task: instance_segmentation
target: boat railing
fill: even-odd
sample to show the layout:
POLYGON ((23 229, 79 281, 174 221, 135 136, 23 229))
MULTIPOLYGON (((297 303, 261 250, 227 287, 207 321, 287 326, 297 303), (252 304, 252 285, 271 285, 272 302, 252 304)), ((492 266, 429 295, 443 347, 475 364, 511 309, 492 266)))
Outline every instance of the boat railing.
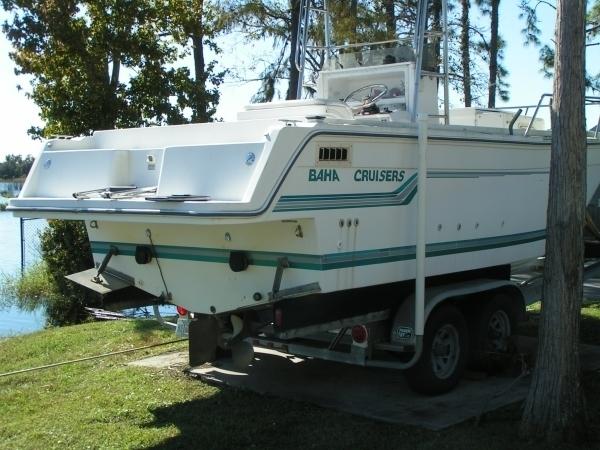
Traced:
MULTIPOLYGON (((394 39, 380 41, 370 42, 362 42, 346 44, 334 45, 327 46, 325 45, 308 45, 304 48, 312 50, 329 50, 331 51, 349 49, 363 47, 383 45, 390 44, 399 43, 404 45, 410 43, 410 38, 400 38, 394 39)), ((299 70, 301 65, 300 56, 296 52, 296 66, 299 70)))
MULTIPOLYGON (((317 7, 311 5, 311 0, 304 0, 300 2, 300 10, 297 35, 297 42, 294 59, 295 66, 299 73, 299 81, 297 94, 297 98, 301 98, 303 82, 304 71, 306 64, 307 53, 313 51, 323 51, 323 65, 327 66, 331 57, 338 59, 338 54, 346 50, 356 49, 360 48, 382 46, 393 44, 412 47, 411 38, 408 37, 370 42, 365 42, 349 43, 334 45, 331 42, 331 25, 326 0, 323 8, 317 7), (310 15, 311 11, 323 15, 323 20, 325 29, 323 45, 309 44, 308 36, 310 25, 310 15)), ((318 61, 318 59, 308 57, 314 61, 318 61)))
POLYGON ((300 0, 300 7, 294 63, 298 71, 298 80, 296 98, 302 98, 304 84, 304 74, 307 60, 311 62, 317 71, 328 64, 331 57, 338 57, 335 52, 340 53, 348 49, 399 44, 413 49, 413 55, 416 67, 412 97, 411 119, 416 122, 421 76, 439 77, 443 83, 443 95, 444 113, 435 117, 443 117, 446 125, 449 121, 448 33, 447 0, 442 0, 441 23, 441 30, 427 29, 428 6, 432 0, 419 0, 417 6, 417 14, 413 37, 393 39, 374 42, 364 42, 336 45, 332 45, 331 20, 327 6, 328 0, 324 0, 318 5, 312 0, 300 0), (309 45, 309 30, 311 23, 311 13, 322 15, 324 28, 324 45, 309 45), (431 40, 439 40, 441 61, 436 61, 434 70, 423 70, 423 64, 427 46, 431 44, 431 40), (315 57, 309 51, 322 52, 315 57))
MULTIPOLYGON (((528 136, 533 126, 535 120, 541 108, 548 108, 552 106, 552 98, 553 94, 549 93, 545 93, 541 95, 537 104, 531 105, 505 106, 492 108, 498 110, 525 110, 525 115, 526 117, 530 109, 534 109, 534 112, 530 119, 527 127, 523 136, 528 136), (549 100, 547 104, 543 104, 544 99, 548 98, 549 100)), ((600 96, 585 96, 585 106, 600 105, 600 96)), ((593 137, 597 139, 599 135, 600 123, 600 113, 596 124, 593 137)))

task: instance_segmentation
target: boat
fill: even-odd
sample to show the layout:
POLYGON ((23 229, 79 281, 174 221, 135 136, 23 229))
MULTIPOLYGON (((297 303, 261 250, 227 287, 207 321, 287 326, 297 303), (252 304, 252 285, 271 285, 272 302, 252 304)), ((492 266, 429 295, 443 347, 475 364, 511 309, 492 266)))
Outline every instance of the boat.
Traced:
MULTIPOLYGON (((298 330, 340 329, 345 319, 359 316, 363 322, 371 315, 390 320, 402 299, 411 296, 418 274, 418 234, 421 229, 425 241, 424 281, 508 280, 512 263, 544 255, 551 135, 538 115, 525 116, 498 109, 448 107, 448 66, 425 70, 425 19, 412 40, 336 46, 328 38, 321 48, 326 61, 316 80, 314 98, 249 105, 239 112, 236 121, 144 128, 95 131, 91 136, 47 140, 18 198, 11 201, 9 209, 17 216, 85 221, 96 267, 71 279, 104 294, 119 287, 133 286, 191 313, 195 319, 213 317, 234 336, 250 322, 270 326, 281 339, 304 335, 298 330), (427 145, 426 167, 420 166, 419 145, 427 145), (422 205, 426 222, 419 222, 419 197, 426 190, 422 205), (442 113, 437 105, 441 96, 445 99, 442 113)), ((600 183, 600 140, 597 134, 588 138, 587 196, 590 200, 600 183)), ((310 15, 324 13, 303 0, 297 65, 301 70, 299 93, 311 74, 303 72, 310 15)), ((447 56, 447 40, 441 51, 447 56)))

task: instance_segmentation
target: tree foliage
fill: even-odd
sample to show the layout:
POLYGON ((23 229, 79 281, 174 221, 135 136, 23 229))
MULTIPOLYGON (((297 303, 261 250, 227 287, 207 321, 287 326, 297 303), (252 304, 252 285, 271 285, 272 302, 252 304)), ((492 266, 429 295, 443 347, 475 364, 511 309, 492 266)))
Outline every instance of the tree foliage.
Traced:
POLYGON ((205 47, 218 55, 221 51, 212 39, 222 30, 222 10, 215 5, 203 0, 168 0, 166 4, 167 31, 177 45, 183 48, 183 55, 191 54, 194 66, 193 76, 187 67, 177 69, 174 84, 179 107, 191 110, 191 122, 206 122, 212 120, 220 97, 219 88, 228 70, 216 71, 217 60, 206 62, 206 56, 205 47))
POLYGON ((56 289, 56 293, 44 300, 49 323, 55 325, 60 325, 78 322, 84 315, 83 307, 98 300, 87 290, 67 280, 64 276, 94 267, 93 261, 87 233, 83 221, 50 220, 41 235, 41 245, 42 255, 50 277, 56 289))
MULTIPOLYGON (((228 5, 228 28, 238 29, 251 41, 271 40, 273 48, 272 58, 265 62, 265 67, 258 76, 261 86, 253 98, 254 102, 270 101, 277 97, 295 98, 298 73, 294 64, 299 7, 299 0, 281 0, 255 1, 229 0, 228 5), (285 93, 279 91, 281 81, 285 86, 285 93)), ((394 38, 399 29, 411 23, 407 15, 414 21, 415 0, 394 1, 390 0, 353 0, 346 2, 329 2, 328 6, 333 22, 332 45, 339 45, 360 42, 372 42, 394 38), (406 5, 412 6, 407 10, 406 5)), ((321 44, 324 40, 322 16, 316 15, 309 31, 310 39, 321 44)), ((324 51, 316 51, 307 56, 307 68, 314 73, 322 68, 325 58, 324 51)), ((404 30, 403 36, 407 36, 408 32, 404 30)))
MULTIPOLYGON (((290 94, 295 90, 297 80, 293 60, 295 48, 295 31, 297 24, 293 17, 298 0, 271 0, 267 2, 230 0, 228 4, 228 28, 239 30, 251 41, 271 40, 273 47, 272 58, 266 62, 258 78, 262 84, 252 100, 256 102, 270 101, 276 98, 296 98, 290 94)), ((346 2, 329 2, 328 6, 332 16, 333 29, 332 44, 339 45, 351 43, 381 41, 391 39, 411 39, 414 29, 417 2, 413 0, 353 0, 346 2)), ((450 83, 460 92, 466 91, 466 103, 488 104, 489 68, 491 64, 492 44, 487 31, 474 21, 461 21, 460 11, 451 0, 449 6, 450 54, 450 83), (467 51, 461 42, 460 37, 467 37, 467 51)), ((504 100, 508 99, 507 71, 502 62, 505 43, 499 34, 497 40, 496 64, 493 93, 504 100)), ((441 0, 430 2, 429 26, 440 29, 441 0)), ((440 41, 430 38, 428 43, 430 50, 429 66, 437 68, 440 61, 440 41)), ((325 58, 323 52, 314 52, 308 58, 307 67, 314 72, 321 69, 325 58)), ((309 32, 311 39, 319 43, 323 42, 322 21, 317 15, 309 32)), ((490 0, 480 0, 484 14, 489 10, 490 0)))
POLYGON ((90 305, 99 305, 100 301, 85 289, 67 280, 65 275, 91 268, 93 264, 87 233, 83 222, 77 221, 50 220, 40 236, 40 246, 44 260, 28 268, 22 276, 5 278, 0 289, 3 297, 23 310, 33 311, 43 307, 48 325, 57 326, 78 323, 87 316, 83 307, 90 305))
POLYGON ((505 43, 499 32, 499 10, 500 0, 475 0, 481 9, 482 13, 490 18, 490 33, 489 42, 486 42, 483 38, 480 42, 480 48, 485 51, 485 59, 487 60, 489 69, 488 90, 488 107, 494 108, 496 101, 496 95, 499 95, 501 99, 505 101, 509 99, 508 84, 505 79, 508 74, 507 68, 501 64, 504 57, 503 51, 505 43))
POLYGON ((207 121, 213 113, 219 95, 213 90, 199 89, 198 84, 210 81, 217 86, 223 77, 213 72, 214 65, 208 65, 204 73, 195 80, 186 67, 175 68, 175 64, 190 49, 177 33, 177 26, 183 21, 182 17, 202 17, 203 2, 196 2, 185 8, 171 8, 177 0, 41 0, 33 3, 28 0, 2 0, 2 7, 11 13, 10 19, 3 24, 3 30, 14 48, 10 55, 16 66, 16 74, 30 76, 31 88, 26 94, 39 106, 45 124, 43 128, 31 128, 30 133, 35 137, 66 134, 71 135, 90 134, 93 130, 188 122, 187 108, 191 109, 192 120, 200 117, 207 121))
MULTIPOLYGON (((541 39, 542 30, 539 26, 538 11, 539 8, 551 8, 556 10, 556 0, 521 0, 519 17, 525 22, 522 32, 525 40, 525 45, 533 45, 539 48, 539 57, 542 73, 550 79, 553 75, 555 52, 553 48, 554 44, 543 43, 541 39)), ((598 39, 600 35, 600 0, 595 0, 586 17, 586 48, 595 47, 600 45, 600 40, 598 39)), ((600 92, 600 74, 586 73, 586 87, 596 93, 600 92)))
POLYGON ((266 102, 282 96, 278 89, 278 83, 283 80, 288 81, 284 96, 288 99, 295 99, 298 73, 294 63, 296 40, 296 34, 299 17, 300 0, 270 0, 266 1, 250 0, 229 0, 226 4, 227 14, 223 16, 224 25, 230 30, 236 29, 241 31, 249 41, 261 41, 267 39, 271 41, 273 50, 271 58, 265 62, 264 67, 258 75, 259 89, 253 96, 252 101, 257 103, 266 102))
POLYGON ((5 161, 0 163, 0 179, 17 179, 26 177, 35 159, 30 155, 28 155, 24 158, 20 155, 9 154, 5 156, 5 161))
MULTIPOLYGON (((462 94, 462 99, 466 108, 475 105, 484 106, 488 104, 489 90, 489 38, 485 29, 474 17, 477 11, 474 7, 474 3, 469 0, 460 0, 460 8, 450 8, 449 23, 449 61, 450 83, 458 93, 462 94)), ((507 88, 503 83, 502 77, 499 82, 503 90, 507 88)), ((501 76, 506 74, 501 64, 500 66, 501 76)), ((501 58, 504 53, 500 52, 501 58)))

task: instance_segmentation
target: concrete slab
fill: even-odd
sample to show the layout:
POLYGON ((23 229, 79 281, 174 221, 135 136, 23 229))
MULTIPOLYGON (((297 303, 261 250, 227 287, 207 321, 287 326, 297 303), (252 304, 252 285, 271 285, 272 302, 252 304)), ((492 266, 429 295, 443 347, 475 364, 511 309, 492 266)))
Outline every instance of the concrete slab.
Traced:
POLYGON ((160 369, 175 368, 185 368, 188 364, 188 353, 184 351, 180 351, 178 352, 171 352, 154 356, 131 362, 127 365, 160 369))
POLYGON ((319 360, 298 358, 271 350, 257 349, 255 361, 245 372, 236 371, 229 361, 220 362, 219 367, 209 366, 194 369, 190 372, 199 375, 204 381, 244 388, 263 394, 268 394, 310 403, 385 422, 413 425, 434 430, 442 429, 461 422, 489 410, 520 400, 526 391, 527 382, 523 380, 503 396, 491 398, 498 392, 504 391, 512 383, 512 379, 496 377, 480 381, 463 381, 457 389, 450 393, 435 397, 426 397, 416 394, 409 389, 401 372, 392 370, 366 368, 319 360))
MULTIPOLYGON (((529 377, 489 377, 481 379, 464 379, 456 389, 444 395, 433 397, 427 397, 413 393, 408 387, 401 372, 397 371, 359 367, 319 360, 301 358, 268 349, 255 348, 255 360, 245 371, 236 370, 230 360, 224 360, 191 369, 191 373, 212 384, 227 385, 294 400, 307 402, 380 421, 417 426, 433 430, 440 430, 525 398, 529 384, 529 377)), ((172 367, 181 368, 187 363, 187 355, 184 351, 143 359, 132 364, 140 366, 160 368, 172 367)), ((600 347, 582 346, 582 363, 585 370, 600 370, 600 347)), ((535 352, 536 339, 520 337, 518 343, 520 351, 535 352)))

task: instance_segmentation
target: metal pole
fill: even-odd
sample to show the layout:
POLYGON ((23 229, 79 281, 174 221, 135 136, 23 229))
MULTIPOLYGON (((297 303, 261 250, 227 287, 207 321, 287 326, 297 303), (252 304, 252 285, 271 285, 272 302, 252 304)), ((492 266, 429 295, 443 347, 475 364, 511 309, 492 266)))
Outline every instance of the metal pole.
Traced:
POLYGON ((552 94, 545 93, 547 94, 542 94, 534 112, 534 113, 525 131, 524 136, 528 136, 529 132, 531 129, 533 125, 535 119, 537 115, 542 102, 545 97, 552 97, 552 94))
POLYGON ((310 0, 301 0, 300 19, 298 25, 298 43, 296 51, 296 63, 299 75, 296 98, 301 100, 303 91, 304 70, 307 47, 308 31, 310 12, 310 0))
POLYGON ((447 0, 442 0, 443 29, 443 67, 444 75, 443 79, 444 85, 444 108, 445 124, 448 125, 449 123, 449 91, 448 58, 448 28, 447 5, 447 0))
POLYGON ((416 55, 415 74, 413 100, 413 105, 411 113, 411 119, 414 123, 417 115, 419 92, 424 50, 424 42, 426 22, 427 12, 427 8, 429 0, 420 0, 417 13, 417 21, 415 25, 414 49, 417 53, 416 55))
POLYGON ((20 217, 20 242, 21 264, 21 276, 25 275, 24 274, 25 264, 25 248, 24 227, 24 218, 20 217))
POLYGON ((426 210, 427 204, 426 200, 427 194, 426 186, 427 178, 427 156, 428 134, 428 114, 419 112, 417 121, 418 123, 418 150, 419 154, 418 169, 418 198, 416 256, 416 270, 415 311, 415 336, 423 336, 424 332, 425 282, 426 238, 426 210))
POLYGON ((325 67, 328 68, 329 58, 330 54, 331 40, 331 34, 330 13, 329 15, 327 0, 323 0, 324 17, 325 47, 325 67))
POLYGON ((418 183, 417 188, 418 190, 417 217, 416 261, 415 294, 414 329, 415 333, 415 351, 411 359, 402 364, 398 364, 396 368, 406 369, 414 366, 420 359, 423 349, 424 330, 425 320, 424 314, 425 306, 425 270, 426 248, 426 204, 427 156, 428 134, 428 113, 420 113, 417 118, 418 134, 418 183))

